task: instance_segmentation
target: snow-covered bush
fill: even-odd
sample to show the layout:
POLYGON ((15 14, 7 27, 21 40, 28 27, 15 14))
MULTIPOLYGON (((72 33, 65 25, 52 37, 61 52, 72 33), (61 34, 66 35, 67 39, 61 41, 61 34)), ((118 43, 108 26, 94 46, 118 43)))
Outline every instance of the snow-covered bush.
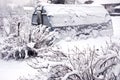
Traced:
MULTIPOLYGON (((7 57, 12 55, 13 58, 15 58, 15 54, 16 50, 17 50, 22 47, 24 48, 24 46, 25 46, 31 41, 29 41, 31 37, 30 32, 32 30, 31 25, 31 18, 28 13, 24 10, 23 10, 22 6, 15 6, 12 10, 9 6, 6 10, 6 14, 2 15, 2 16, 1 20, 2 19, 0 22, 3 22, 0 24, 1 26, 0 25, 1 29, 0 33, 1 32, 2 33, 1 36, 4 37, 0 45, 1 47, 0 52, 1 52, 0 56, 1 55, 0 57, 2 58, 9 59, 9 57, 7 57), (8 48, 4 49, 3 48, 8 46, 11 47, 11 50, 6 49, 8 48)), ((1 14, 0 16, 1 17, 1 14)))
POLYGON ((26 43, 21 37, 16 37, 16 35, 11 35, 2 41, 4 42, 0 44, 2 45, 0 45, 1 46, 0 51, 2 60, 3 59, 8 59, 6 60, 11 59, 15 58, 15 54, 16 50, 24 46, 26 43))
MULTIPOLYGON (((10 32, 9 36, 3 40, 3 42, 1 46, 2 48, 2 45, 8 45, 12 47, 12 50, 15 52, 11 52, 13 56, 13 54, 15 54, 17 46, 19 49, 19 47, 23 47, 24 49, 24 46, 28 46, 26 45, 32 42, 32 43, 36 43, 35 44, 32 48, 31 46, 31 49, 35 48, 38 49, 44 48, 44 49, 49 47, 47 46, 52 46, 56 41, 55 42, 56 38, 54 32, 50 32, 49 30, 50 29, 45 26, 31 26, 30 23, 30 18, 25 16, 20 16, 22 17, 12 15, 15 16, 11 18, 16 20, 14 21, 12 19, 11 25, 13 25, 12 23, 16 23, 15 24, 13 29, 16 28, 15 31, 12 31, 13 32, 12 34, 10 30, 10 32), (18 28, 18 23, 20 23, 19 27, 19 31, 18 28), (17 20, 15 19, 19 19, 17 20)), ((3 52, 6 50, 2 49, 0 50, 3 52)), ((7 53, 3 54, 6 55, 7 55, 7 53)), ((28 48, 25 49, 28 50, 28 48)))
POLYGON ((50 29, 50 28, 43 25, 44 26, 41 25, 39 26, 34 29, 33 28, 32 34, 32 38, 33 42, 35 42, 36 43, 34 47, 34 48, 39 49, 44 47, 48 48, 46 47, 50 46, 54 45, 57 41, 57 32, 53 32, 55 31, 51 32, 50 29))
POLYGON ((35 64, 34 61, 30 61, 31 65, 29 63, 29 65, 35 69, 36 69, 41 73, 36 75, 36 76, 40 76, 38 77, 40 78, 35 80, 119 80, 120 78, 120 70, 119 65, 120 67, 120 61, 119 50, 120 45, 119 43, 111 42, 110 44, 106 43, 107 47, 103 49, 104 48, 100 49, 92 48, 88 48, 82 51, 80 51, 78 47, 76 47, 69 53, 73 53, 67 55, 66 54, 62 52, 62 53, 63 54, 65 55, 64 58, 59 58, 61 55, 58 55, 57 58, 61 59, 61 60, 55 61, 53 55, 54 57, 53 53, 57 55, 57 54, 61 53, 61 51, 58 50, 58 51, 49 50, 47 53, 41 53, 41 57, 42 56, 44 57, 36 58, 35 59, 35 64))
MULTIPOLYGON (((111 45, 108 45, 106 49, 102 50, 102 52, 98 53, 99 51, 96 49, 88 49, 84 51, 80 52, 82 51, 79 52, 79 49, 76 49, 74 52, 76 53, 76 57, 75 55, 69 56, 70 63, 71 63, 74 69, 72 74, 67 74, 66 73, 67 77, 66 76, 62 79, 65 80, 69 80, 69 77, 71 77, 71 75, 78 75, 80 79, 76 79, 79 80, 119 80, 120 72, 118 71, 114 71, 118 69, 119 71, 118 65, 120 64, 119 53, 119 45, 116 43, 111 43, 111 45), (77 74, 73 72, 76 71, 77 71, 77 74)), ((74 80, 73 78, 72 80, 74 80)))
POLYGON ((62 78, 63 76, 64 78, 64 75, 72 71, 72 69, 67 66, 61 64, 57 64, 57 65, 51 67, 50 71, 48 73, 49 75, 47 80, 61 80, 62 78))

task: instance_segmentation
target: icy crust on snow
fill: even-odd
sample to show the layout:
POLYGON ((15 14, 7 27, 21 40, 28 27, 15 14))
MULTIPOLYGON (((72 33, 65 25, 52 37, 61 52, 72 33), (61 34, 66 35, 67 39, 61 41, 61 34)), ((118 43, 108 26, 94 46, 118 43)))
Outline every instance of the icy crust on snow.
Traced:
POLYGON ((109 16, 107 11, 105 10, 103 6, 99 5, 56 5, 52 4, 50 5, 44 5, 43 8, 44 12, 48 13, 47 14, 48 19, 52 27, 56 27, 67 26, 76 26, 86 24, 91 24, 98 23, 96 24, 107 22, 109 19, 110 21, 110 16, 109 16))

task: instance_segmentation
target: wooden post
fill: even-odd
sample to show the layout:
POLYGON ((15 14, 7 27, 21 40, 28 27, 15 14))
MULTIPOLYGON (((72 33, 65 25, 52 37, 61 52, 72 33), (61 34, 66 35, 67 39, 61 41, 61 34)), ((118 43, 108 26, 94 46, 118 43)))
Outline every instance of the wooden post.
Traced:
POLYGON ((29 44, 32 40, 31 36, 32 32, 30 29, 29 38, 29 44))
POLYGON ((18 22, 18 36, 20 36, 20 22, 18 22))

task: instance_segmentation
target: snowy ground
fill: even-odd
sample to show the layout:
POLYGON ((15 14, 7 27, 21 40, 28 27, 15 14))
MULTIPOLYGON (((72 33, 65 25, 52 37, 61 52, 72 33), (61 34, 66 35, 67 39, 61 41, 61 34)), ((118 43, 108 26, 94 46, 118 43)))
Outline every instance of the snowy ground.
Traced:
MULTIPOLYGON (((37 72, 29 66, 28 66, 26 61, 6 61, 0 60, 0 80, 16 80, 21 76, 26 76, 33 75, 37 72)), ((67 52, 69 47, 69 49, 72 49, 77 46, 81 48, 81 49, 85 48, 89 46, 91 47, 95 46, 96 48, 100 48, 102 46, 104 47, 106 43, 106 41, 109 42, 110 40, 110 38, 108 37, 100 37, 93 39, 93 38, 86 40, 76 41, 70 42, 70 41, 66 43, 63 41, 60 43, 62 45, 60 46, 63 51, 67 52)), ((112 17, 113 23, 114 34, 112 38, 115 40, 119 39, 120 37, 120 22, 119 24, 120 20, 120 17, 112 17)))
POLYGON ((70 42, 72 41, 65 42, 63 41, 59 43, 61 48, 62 48, 63 51, 67 52, 69 48, 70 49, 75 49, 73 48, 78 47, 82 49, 90 47, 100 48, 102 47, 100 46, 105 47, 106 42, 108 42, 109 44, 110 40, 115 41, 119 39, 120 37, 120 25, 119 20, 120 22, 120 16, 116 16, 118 17, 112 17, 113 29, 114 33, 113 31, 113 35, 110 39, 110 37, 104 37, 90 38, 86 40, 74 41, 70 42))
POLYGON ((112 17, 113 23, 114 36, 115 37, 120 38, 120 24, 119 20, 120 22, 120 17, 112 17))
POLYGON ((16 80, 21 76, 28 76, 30 73, 30 75, 33 74, 34 75, 36 71, 26 64, 26 61, 19 61, 21 62, 17 61, 7 61, 9 62, 0 60, 0 80, 16 80))

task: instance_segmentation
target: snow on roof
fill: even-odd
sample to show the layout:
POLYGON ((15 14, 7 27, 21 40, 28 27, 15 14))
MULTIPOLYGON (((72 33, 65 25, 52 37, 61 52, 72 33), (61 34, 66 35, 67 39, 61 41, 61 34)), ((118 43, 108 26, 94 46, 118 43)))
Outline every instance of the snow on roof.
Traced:
POLYGON ((46 11, 47 15, 48 17, 49 15, 49 20, 51 24, 53 27, 56 26, 67 26, 74 25, 72 26, 77 25, 88 24, 97 23, 101 23, 105 22, 105 18, 104 18, 107 13, 107 12, 104 8, 103 6, 99 5, 87 5, 83 4, 85 5, 47 5, 42 8, 46 11))
POLYGON ((94 3, 99 4, 111 4, 120 3, 120 0, 94 0, 94 3))

